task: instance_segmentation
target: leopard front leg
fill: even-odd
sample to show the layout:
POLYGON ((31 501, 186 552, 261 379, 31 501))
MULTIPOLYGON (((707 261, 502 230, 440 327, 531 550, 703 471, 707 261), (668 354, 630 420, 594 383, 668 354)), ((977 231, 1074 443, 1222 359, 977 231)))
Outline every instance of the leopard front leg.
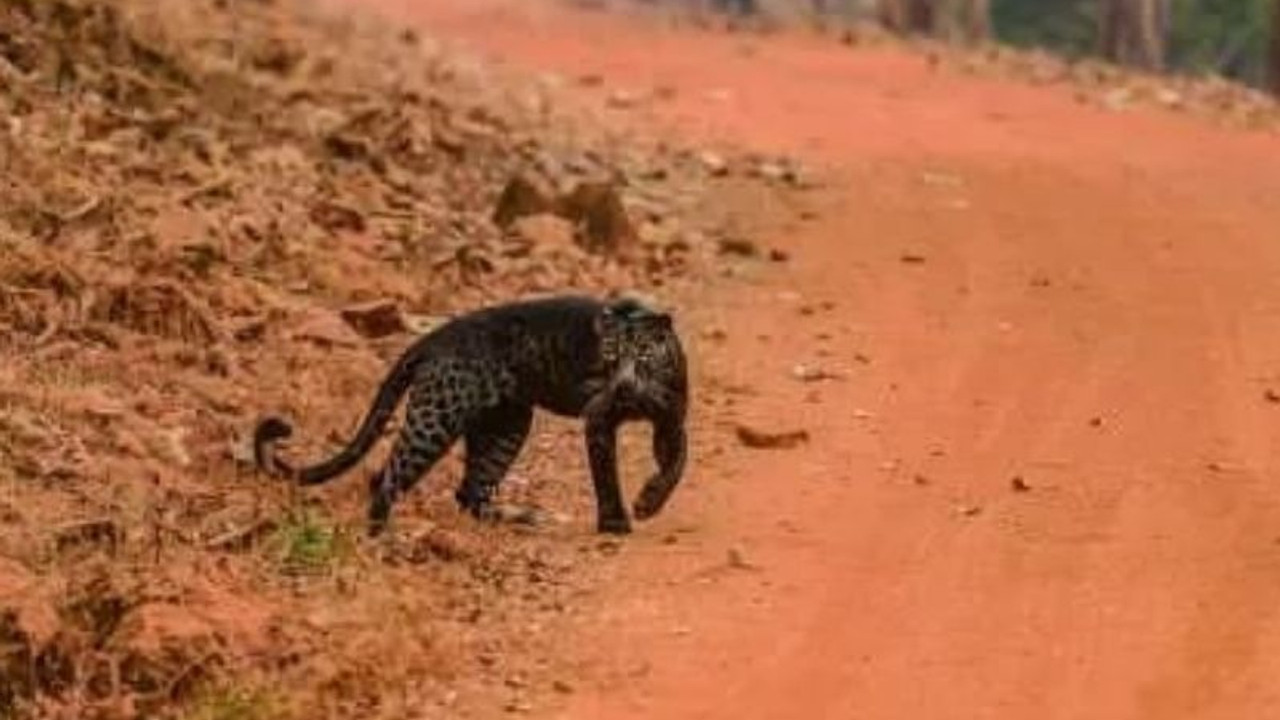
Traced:
POLYGON ((586 439, 589 462, 597 504, 597 529, 599 533, 626 534, 631 532, 630 522, 624 505, 618 476, 617 461, 616 434, 620 421, 609 409, 598 412, 589 412, 586 416, 586 439))
POLYGON ((660 512, 683 476, 687 455, 687 442, 683 413, 677 411, 662 414, 653 419, 653 452, 659 471, 647 481, 633 504, 633 513, 637 520, 648 520, 660 512))

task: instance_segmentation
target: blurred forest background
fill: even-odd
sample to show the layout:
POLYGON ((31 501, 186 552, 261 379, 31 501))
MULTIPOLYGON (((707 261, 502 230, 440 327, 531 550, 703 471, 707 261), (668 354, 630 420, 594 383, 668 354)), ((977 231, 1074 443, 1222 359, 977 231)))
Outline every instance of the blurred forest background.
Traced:
POLYGON ((710 0, 712 7, 743 14, 802 9, 829 20, 874 20, 898 33, 934 36, 951 42, 974 43, 992 40, 1022 47, 1034 47, 1071 57, 1097 56, 1124 65, 1150 70, 1217 75, 1280 93, 1280 0, 710 0))

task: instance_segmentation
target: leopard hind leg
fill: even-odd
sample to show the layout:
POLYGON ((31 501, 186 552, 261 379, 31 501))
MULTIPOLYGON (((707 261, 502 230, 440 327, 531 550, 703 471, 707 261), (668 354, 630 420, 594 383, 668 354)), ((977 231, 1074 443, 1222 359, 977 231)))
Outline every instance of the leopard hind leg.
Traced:
POLYGON ((411 394, 406 413, 406 420, 384 466, 370 479, 369 534, 376 537, 385 529, 395 502, 412 488, 448 451, 460 435, 467 422, 469 413, 464 400, 454 389, 458 386, 445 383, 434 383, 427 387, 416 388, 411 394))
POLYGON ((509 471, 528 436, 532 421, 533 411, 532 406, 513 403, 506 403, 485 411, 465 431, 465 470, 464 477, 455 495, 461 509, 479 519, 489 518, 493 494, 509 471))

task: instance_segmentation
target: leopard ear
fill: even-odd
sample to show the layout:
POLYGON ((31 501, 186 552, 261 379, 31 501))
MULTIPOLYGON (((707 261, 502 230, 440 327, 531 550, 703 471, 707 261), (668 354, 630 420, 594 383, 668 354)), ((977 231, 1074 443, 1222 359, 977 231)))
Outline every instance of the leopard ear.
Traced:
POLYGON ((624 318, 630 318, 644 313, 646 309, 644 305, 634 298, 623 296, 611 300, 605 307, 605 314, 609 316, 624 318))

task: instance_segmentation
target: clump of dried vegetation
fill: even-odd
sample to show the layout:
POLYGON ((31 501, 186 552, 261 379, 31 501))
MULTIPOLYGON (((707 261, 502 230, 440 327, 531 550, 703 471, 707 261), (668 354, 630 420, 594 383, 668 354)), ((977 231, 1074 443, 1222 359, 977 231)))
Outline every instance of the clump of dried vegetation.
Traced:
MULTIPOLYGON (((305 497, 253 474, 242 441, 259 412, 282 410, 301 418, 311 440, 294 451, 317 454, 341 438, 320 431, 350 429, 390 356, 440 316, 490 300, 564 288, 599 291, 639 286, 658 291, 706 266, 723 226, 695 215, 725 174, 692 152, 602 131, 590 119, 560 111, 550 85, 503 75, 414 34, 271 0, 11 0, 0 6, 0 445, 0 717, 93 718, 421 717, 424 709, 527 702, 556 672, 553 629, 570 612, 597 556, 595 541, 572 524, 531 533, 468 523, 447 502, 455 461, 406 504, 393 546, 373 546, 359 537, 363 482, 342 483, 305 497)), ((583 474, 572 429, 552 424, 518 469, 509 490, 573 512, 589 502, 587 490, 558 480, 583 474)))

